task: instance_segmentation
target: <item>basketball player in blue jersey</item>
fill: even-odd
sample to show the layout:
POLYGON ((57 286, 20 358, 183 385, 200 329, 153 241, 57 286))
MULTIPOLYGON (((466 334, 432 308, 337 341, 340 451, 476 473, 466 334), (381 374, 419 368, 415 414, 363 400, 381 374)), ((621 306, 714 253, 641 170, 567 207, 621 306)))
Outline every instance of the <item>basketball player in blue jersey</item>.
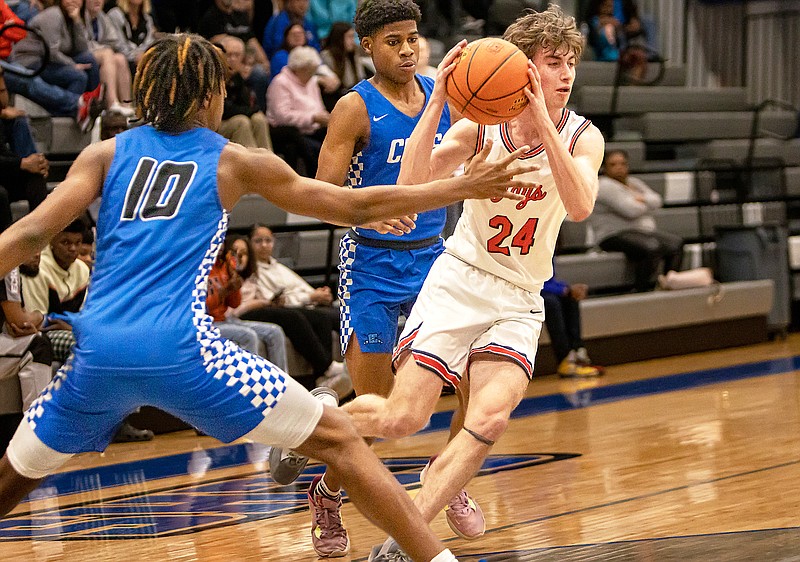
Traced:
MULTIPOLYGON (((371 56, 376 72, 374 77, 360 82, 338 102, 333 110, 319 160, 317 178, 358 190, 379 184, 396 183, 405 146, 433 91, 433 79, 417 74, 419 7, 411 0, 365 0, 358 8, 354 21, 363 49, 371 56)), ((353 228, 343 237, 340 248, 339 292, 342 348, 356 393, 388 396, 392 386, 391 354, 397 339, 399 317, 408 315, 434 261, 443 251, 442 233, 447 210, 440 209, 353 228)), ((322 557, 344 556, 349 550, 349 538, 339 513, 341 508, 340 483, 335 474, 327 473, 313 479, 308 495, 312 521, 311 537, 315 551, 322 557)), ((483 515, 477 503, 463 490, 453 497, 447 510, 447 519, 454 531, 464 538, 476 538, 483 534, 485 527, 483 515)), ((302 470, 306 463, 293 454, 274 450, 270 459, 273 474, 291 482, 302 470)), ((436 125, 436 144, 451 125, 450 111, 445 106, 436 125)))
POLYGON ((270 363, 221 338, 205 310, 207 278, 226 231, 227 212, 245 192, 257 193, 291 212, 349 224, 358 224, 439 207, 467 197, 519 196, 508 192, 508 186, 530 186, 505 169, 512 162, 487 163, 487 149, 463 177, 397 191, 391 186, 353 191, 299 176, 270 151, 240 147, 211 131, 220 125, 225 93, 225 62, 216 48, 197 35, 166 35, 143 54, 133 85, 138 115, 146 124, 86 148, 77 158, 64 181, 38 208, 0 235, 0 277, 42 247, 99 196, 103 198, 98 220, 97 257, 90 293, 74 324, 77 343, 73 356, 28 409, 0 463, 0 514, 7 514, 38 482, 78 452, 104 451, 124 417, 146 403, 167 411, 223 442, 244 439, 296 449, 323 460, 340 476, 353 502, 366 516, 399 539, 417 561, 456 560, 432 534, 405 492, 365 444, 344 412, 327 406, 270 363))
MULTIPOLYGON (((434 91, 422 117, 407 143, 398 182, 411 183, 446 177, 476 154, 486 142, 494 142, 490 158, 505 158, 523 143, 532 146, 512 166, 536 162, 540 168, 526 175, 537 187, 525 192, 521 202, 467 200, 454 233, 447 241, 444 253, 435 262, 407 321, 393 358, 398 373, 390 396, 361 395, 343 407, 352 414, 361 435, 396 439, 420 430, 431 416, 444 384, 463 388, 469 398, 462 429, 429 467, 415 503, 430 522, 456 492, 464 487, 479 469, 494 444, 506 430, 510 416, 524 395, 533 369, 544 312, 541 287, 552 275, 552 259, 560 226, 567 215, 578 222, 588 217, 594 207, 604 146, 602 135, 589 121, 566 108, 582 48, 582 38, 573 18, 565 16, 555 4, 544 11, 525 14, 509 26, 503 38, 517 45, 529 59, 529 86, 525 91, 529 104, 519 116, 500 125, 482 126, 463 118, 455 124, 436 147, 437 124, 447 99, 444 84, 464 43, 451 50, 439 66, 434 91)), ((373 550, 373 555, 384 556, 396 547, 391 540, 373 550)))

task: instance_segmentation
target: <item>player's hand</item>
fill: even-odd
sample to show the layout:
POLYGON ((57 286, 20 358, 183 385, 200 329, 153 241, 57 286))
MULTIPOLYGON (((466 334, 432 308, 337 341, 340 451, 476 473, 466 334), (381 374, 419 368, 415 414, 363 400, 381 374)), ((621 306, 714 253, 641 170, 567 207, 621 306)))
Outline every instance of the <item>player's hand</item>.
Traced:
POLYGON ((374 230, 381 234, 393 234, 398 236, 409 233, 414 229, 416 225, 415 223, 418 215, 416 214, 409 216, 404 216, 400 218, 368 223, 360 227, 374 230))
POLYGON ((551 122, 542 89, 540 75, 535 65, 529 59, 527 72, 531 86, 525 88, 524 92, 529 102, 530 110, 524 113, 529 117, 531 126, 537 131, 541 130, 551 122))
POLYGON ((535 182, 514 178, 520 175, 537 170, 541 167, 534 164, 522 164, 511 169, 508 167, 522 155, 529 150, 529 146, 525 145, 499 160, 486 160, 492 148, 492 139, 487 139, 484 147, 469 163, 465 172, 465 178, 469 179, 469 192, 466 198, 507 198, 520 201, 524 195, 508 191, 512 188, 532 188, 536 186, 535 182))
POLYGON ((569 295, 573 300, 578 301, 582 300, 586 298, 588 294, 588 284, 577 283, 569 286, 569 295))
POLYGON ((466 39, 463 39, 448 51, 438 66, 432 95, 432 99, 446 99, 446 82, 447 78, 454 70, 460 58, 461 52, 467 44, 466 39))

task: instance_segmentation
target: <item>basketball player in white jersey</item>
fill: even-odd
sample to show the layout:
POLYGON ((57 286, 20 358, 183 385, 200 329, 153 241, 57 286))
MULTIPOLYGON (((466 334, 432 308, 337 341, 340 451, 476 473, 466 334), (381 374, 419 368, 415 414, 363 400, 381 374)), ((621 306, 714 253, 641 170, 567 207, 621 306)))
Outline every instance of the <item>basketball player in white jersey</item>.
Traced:
MULTIPOLYGON (((432 267, 394 353, 395 385, 388 398, 364 394, 345 406, 363 436, 398 438, 421 430, 433 412, 443 385, 467 387, 468 401, 463 429, 427 468, 422 489, 414 501, 429 522, 478 471, 491 448, 506 429, 511 413, 521 400, 531 376, 544 314, 541 285, 552 276, 552 259, 560 226, 567 215, 579 222, 592 212, 597 192, 597 174, 605 150, 602 135, 588 120, 566 109, 583 43, 573 20, 552 4, 545 12, 525 14, 509 27, 503 37, 516 45, 529 57, 529 106, 516 118, 500 125, 482 126, 465 119, 456 123, 434 149, 435 128, 447 99, 444 85, 464 42, 452 49, 440 65, 432 97, 406 147, 398 183, 412 183, 447 177, 491 140, 493 145, 489 158, 502 158, 524 144, 532 147, 511 166, 535 163, 541 168, 525 176, 537 186, 523 191, 524 199, 518 202, 501 200, 467 201, 454 234, 447 240, 445 250, 432 267)), ((391 539, 383 547, 383 553, 391 548, 391 539)))

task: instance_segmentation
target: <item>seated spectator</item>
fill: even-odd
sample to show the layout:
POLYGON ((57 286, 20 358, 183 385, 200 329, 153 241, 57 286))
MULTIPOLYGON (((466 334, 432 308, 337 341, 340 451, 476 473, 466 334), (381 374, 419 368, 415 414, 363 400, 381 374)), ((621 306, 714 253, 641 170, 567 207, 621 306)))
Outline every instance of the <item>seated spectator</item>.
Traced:
POLYGON ((628 46, 635 46, 644 50, 647 56, 648 60, 657 60, 658 54, 655 24, 651 18, 643 16, 640 12, 638 4, 636 0, 613 0, 613 10, 614 16, 622 25, 626 41, 628 46))
MULTIPOLYGON (((30 312, 37 312, 45 315, 46 325, 41 329, 52 347, 52 361, 66 363, 76 342, 69 319, 70 314, 78 312, 82 307, 88 285, 91 267, 77 257, 85 239, 86 225, 82 219, 76 219, 63 231, 55 236, 41 254, 36 254, 19 267, 22 278, 22 290, 25 309, 30 312)), ((123 421, 114 438, 114 442, 150 441, 154 436, 152 431, 138 429, 123 421)))
POLYGON ((207 310, 222 336, 235 342, 244 349, 255 355, 261 355, 260 347, 263 343, 266 358, 285 372, 287 371, 286 348, 286 340, 282 329, 278 325, 266 322, 240 320, 231 311, 241 305, 241 288, 243 280, 249 278, 253 272, 253 263, 249 258, 250 253, 247 240, 241 237, 228 236, 225 241, 209 274, 207 304, 207 310))
POLYGON ((128 58, 130 50, 127 42, 108 15, 102 11, 103 0, 85 0, 85 25, 88 33, 90 50, 99 64, 100 79, 105 88, 106 102, 108 109, 132 116, 134 112, 130 102, 132 97, 131 86, 132 78, 128 58))
POLYGON ((289 54, 295 47, 308 45, 305 31, 301 23, 293 23, 286 27, 280 48, 274 53, 270 59, 270 82, 287 65, 289 54))
POLYGON ((0 454, 3 454, 26 410, 51 380, 53 356, 50 342, 39 333, 45 322, 44 314, 37 312, 28 312, 23 308, 18 268, 14 268, 0 283, 0 370, 0 454))
MULTIPOLYGON (((9 5, 16 15, 26 23, 32 18, 45 8, 51 6, 53 1, 47 0, 43 1, 39 0, 12 0, 9 5)), ((3 17, 3 21, 8 21, 8 18, 3 17)))
MULTIPOLYGON (((90 127, 102 108, 101 92, 97 90, 79 94, 45 81, 39 76, 32 77, 20 75, 9 71, 5 78, 5 85, 9 93, 23 96, 36 103, 54 116, 73 117, 84 132, 90 127)), ((0 38, 0 59, 8 60, 12 52, 13 44, 25 38, 27 34, 27 30, 16 28, 9 28, 0 38)), ((0 0, 0 17, 4 21, 23 22, 8 7, 5 0, 0 0)), ((0 77, 4 76, 4 70, 0 67, 0 77)))
POLYGON ((86 225, 82 219, 76 219, 61 232, 55 235, 48 246, 41 253, 41 259, 37 267, 31 269, 37 273, 31 276, 23 275, 23 291, 26 309, 47 315, 55 314, 59 320, 49 322, 58 326, 58 330, 46 332, 53 345, 56 360, 63 363, 67 358, 75 339, 70 333, 69 337, 54 332, 64 330, 72 332, 67 318, 68 313, 76 313, 82 308, 89 282, 90 270, 85 263, 77 259, 79 247, 81 246, 86 225))
POLYGON ((545 322, 555 356, 558 364, 557 373, 562 377, 594 377, 602 374, 602 370, 592 365, 582 339, 581 323, 579 302, 587 297, 588 291, 588 286, 584 284, 568 284, 557 279, 554 275, 551 279, 544 283, 542 293, 545 309, 545 322))
POLYGON ((0 129, 0 231, 5 230, 12 222, 10 202, 26 199, 30 209, 35 209, 47 196, 46 178, 49 172, 49 163, 43 154, 36 152, 26 118, 8 106, 9 98, 2 71, 0 74, 0 115, 2 122, 0 129), (16 146, 17 142, 24 145, 21 147, 16 146), (19 156, 28 152, 26 156, 19 156))
POLYGON ((285 0, 283 9, 272 17, 268 22, 265 28, 262 42, 262 46, 267 56, 272 57, 279 48, 282 42, 286 28, 295 21, 301 21, 307 37, 307 44, 319 51, 321 47, 317 30, 308 12, 309 6, 309 0, 285 0))
POLYGON ((319 53, 312 47, 296 47, 290 54, 288 64, 271 83, 268 89, 268 109, 267 116, 271 129, 271 134, 275 151, 280 154, 296 169, 300 159, 304 163, 306 176, 315 177, 320 149, 326 133, 330 115, 323 102, 316 73, 321 61, 319 53))
POLYGON ((640 45, 628 44, 622 23, 614 15, 614 0, 591 0, 587 10, 587 23, 589 27, 589 43, 595 53, 596 61, 618 61, 632 79, 640 81, 644 78, 647 68, 647 53, 640 45))
MULTIPOLYGON (((90 51, 85 26, 81 12, 82 0, 60 0, 57 4, 42 11, 30 20, 29 27, 36 30, 47 42, 50 50, 50 60, 39 76, 46 82, 70 91, 78 95, 98 89, 97 96, 99 96, 100 81, 99 68, 96 60, 90 51)), ((40 68, 43 61, 43 49, 37 38, 32 33, 15 44, 12 51, 11 61, 30 69, 40 68)))
MULTIPOLYGON (((327 108, 332 109, 336 101, 356 84, 368 77, 368 71, 358 54, 358 49, 355 39, 355 32, 351 23, 337 22, 332 25, 330 33, 325 43, 326 47, 321 54, 322 60, 325 66, 333 71, 339 80, 339 88, 323 96, 327 108)), ((422 54, 420 46, 420 59, 422 54)))
POLYGON ((270 68, 269 59, 262 49, 261 44, 253 33, 251 25, 252 0, 214 0, 213 5, 209 7, 201 19, 199 25, 199 34, 209 39, 222 35, 237 37, 245 43, 246 47, 253 56, 253 63, 243 70, 242 74, 248 85, 256 93, 256 102, 261 111, 266 111, 266 91, 270 78, 270 68))
POLYGON ((599 246, 603 251, 622 251, 635 266, 635 290, 639 292, 652 290, 656 285, 659 267, 663 261, 663 272, 680 269, 683 250, 683 241, 679 236, 658 230, 652 212, 663 205, 661 196, 639 179, 629 176, 628 154, 621 150, 611 150, 606 153, 604 163, 604 175, 600 177, 598 194, 595 208, 589 219, 599 246))
POLYGON ((242 285, 242 304, 234 312, 241 319, 276 323, 281 327, 297 352, 311 364, 314 379, 309 386, 327 386, 334 389, 342 398, 352 392, 352 382, 342 363, 332 360, 333 330, 338 328, 338 313, 331 305, 333 297, 329 288, 313 289, 303 279, 273 258, 274 237, 272 231, 265 226, 255 225, 251 232, 251 243, 254 254, 254 273, 242 285))
POLYGON ((353 22, 358 4, 357 0, 310 0, 308 13, 315 26, 319 37, 323 42, 328 39, 336 22, 353 22))
POLYGON ((132 75, 135 73, 136 65, 145 51, 152 45, 156 38, 157 29, 150 13, 151 9, 150 0, 118 0, 115 7, 108 11, 108 16, 121 36, 127 44, 126 55, 132 75))
POLYGON ((247 84, 242 74, 245 45, 243 41, 236 37, 225 35, 217 41, 223 45, 228 65, 228 79, 226 83, 226 95, 221 123, 218 132, 225 137, 243 146, 272 149, 267 118, 255 102, 256 95, 247 84))
POLYGON ((95 245, 95 238, 93 230, 94 229, 86 227, 82 236, 82 242, 78 250, 78 254, 77 259, 81 261, 87 265, 91 271, 94 265, 96 252, 95 245))

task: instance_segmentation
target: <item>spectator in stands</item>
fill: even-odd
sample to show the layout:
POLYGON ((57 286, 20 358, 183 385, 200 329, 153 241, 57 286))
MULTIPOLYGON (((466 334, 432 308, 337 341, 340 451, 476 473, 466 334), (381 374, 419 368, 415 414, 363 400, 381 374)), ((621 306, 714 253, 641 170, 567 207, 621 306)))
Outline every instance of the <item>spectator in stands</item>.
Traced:
POLYGON ((91 271, 94 265, 96 252, 95 247, 95 238, 93 229, 87 227, 83 233, 82 242, 78 250, 78 254, 77 259, 81 261, 87 265, 91 271))
MULTIPOLYGON (((14 0, 8 3, 14 13, 26 23, 32 18, 45 8, 49 7, 53 4, 52 0, 47 0, 43 1, 37 0, 14 0)), ((8 21, 8 18, 4 17, 2 21, 8 21)))
POLYGON ((23 308, 20 287, 19 269, 15 268, 0 282, 0 373, 0 455, 4 452, 14 432, 15 427, 22 419, 23 413, 51 380, 52 349, 49 341, 39 333, 45 322, 44 314, 37 312, 29 312, 23 308))
MULTIPOLYGON (((36 30, 47 41, 50 52, 50 60, 40 75, 43 80, 79 95, 100 88, 99 65, 89 49, 88 37, 81 12, 82 0, 60 0, 58 4, 44 10, 30 20, 29 27, 36 30)), ((43 61, 43 50, 39 41, 32 33, 15 44, 11 56, 11 61, 30 69, 40 68, 43 61)))
POLYGON ((252 0, 215 0, 202 17, 199 24, 199 34, 209 39, 222 35, 237 37, 245 43, 247 51, 252 55, 254 61, 241 71, 248 85, 256 93, 256 103, 262 111, 266 111, 266 92, 270 79, 270 62, 259 41, 253 33, 251 25, 252 0))
POLYGON ((108 16, 127 45, 126 55, 132 75, 135 73, 136 65, 143 54, 152 44, 155 40, 157 31, 151 12, 150 0, 117 0, 117 5, 108 11, 108 16))
POLYGON ((33 209, 41 203, 47 195, 46 178, 49 172, 49 163, 43 154, 35 152, 20 158, 20 153, 30 152, 31 146, 17 147, 13 144, 22 138, 28 146, 33 142, 29 135, 27 139, 23 133, 30 135, 27 119, 17 113, 7 111, 9 98, 2 71, 0 73, 0 114, 2 121, 0 128, 0 231, 5 230, 12 222, 10 203, 23 199, 28 201, 29 208, 33 209), (13 139, 5 133, 10 130, 13 139), (23 129, 15 134, 13 129, 23 129), (13 119, 7 120, 6 115, 13 119))
POLYGON ((291 24, 285 29, 282 42, 279 49, 270 57, 270 81, 287 65, 289 54, 294 48, 307 45, 307 39, 305 31, 301 23, 297 22, 291 24))
POLYGON ((320 55, 314 48, 307 46, 293 48, 289 56, 288 64, 273 80, 268 89, 268 108, 267 115, 276 152, 284 155, 290 165, 297 166, 297 156, 304 162, 306 175, 312 177, 316 174, 319 152, 326 133, 330 115, 323 102, 316 73, 321 63, 320 55), (294 163, 290 158, 296 154, 294 163), (300 139, 296 138, 299 131, 300 139))
POLYGON ((256 95, 247 84, 245 78, 242 74, 245 51, 245 43, 237 37, 226 35, 218 39, 219 43, 223 45, 228 65, 228 79, 226 83, 226 96, 224 105, 222 122, 218 130, 219 134, 243 146, 265 148, 272 150, 272 145, 266 116, 255 102, 256 95))
MULTIPOLYGON (((486 17, 486 23, 484 31, 487 36, 502 36, 506 28, 518 18, 523 13, 527 10, 543 11, 547 6, 547 2, 540 0, 494 0, 488 7, 486 17)), ((562 8, 566 11, 566 6, 562 4, 562 8)))
POLYGON ((108 15, 102 11, 103 0, 85 0, 85 8, 84 12, 85 24, 89 38, 89 46, 92 53, 99 65, 101 82, 105 87, 107 105, 110 110, 133 116, 134 112, 130 103, 132 78, 128 58, 130 50, 127 42, 108 15))
MULTIPOLYGON (((40 76, 30 77, 10 72, 4 77, 9 93, 23 96, 43 107, 47 111, 55 116, 65 116, 74 118, 83 131, 87 130, 102 108, 102 102, 99 91, 78 94, 45 81, 40 76)), ((7 60, 11 56, 13 44, 26 37, 28 31, 18 28, 9 28, 0 38, 0 59, 7 60)), ((4 0, 0 0, 0 20, 6 22, 13 21, 17 23, 22 23, 22 19, 18 18, 9 8, 4 0)), ((0 67, 0 78, 4 73, 0 67)))
POLYGON ((310 0, 309 10, 309 14, 317 30, 319 38, 324 42, 330 35, 336 22, 344 22, 348 23, 353 22, 358 2, 355 0, 310 0))
POLYGON ((268 22, 264 32, 262 43, 263 49, 269 58, 280 48, 286 28, 292 23, 296 21, 302 22, 307 38, 307 44, 313 47, 319 51, 321 47, 316 27, 308 13, 309 5, 309 0, 284 0, 284 8, 271 18, 268 22))
POLYGON ((241 305, 241 283, 252 275, 254 266, 249 257, 249 249, 247 240, 241 237, 227 236, 225 241, 209 274, 208 285, 207 310, 222 336, 235 342, 248 351, 257 355, 263 354, 260 348, 263 342, 266 358, 284 371, 287 371, 286 348, 286 339, 281 327, 273 323, 254 321, 244 321, 229 312, 241 305))
POLYGON ((658 56, 655 24, 652 19, 641 14, 636 0, 613 0, 613 10, 614 16, 622 25, 624 34, 628 46, 636 46, 644 50, 647 56, 648 60, 655 60, 658 56))
POLYGON ((663 261, 663 271, 680 270, 683 250, 683 241, 679 236, 658 230, 652 212, 663 205, 661 196, 639 179, 629 176, 628 155, 624 150, 611 150, 606 153, 604 163, 604 175, 600 177, 598 195, 594 211, 589 219, 599 246, 603 251, 622 251, 635 266, 635 288, 637 292, 652 290, 656 284, 659 266, 663 261))
MULTIPOLYGON (((32 313, 42 313, 47 320, 42 329, 51 346, 52 360, 62 364, 66 362, 76 341, 68 317, 65 313, 76 312, 82 307, 88 284, 91 267, 81 260, 77 259, 87 228, 83 219, 77 219, 62 232, 56 235, 41 255, 37 254, 19 267, 22 278, 22 290, 25 309, 32 313)), ((115 442, 149 441, 155 436, 151 430, 139 430, 125 421, 118 430, 114 438, 115 442)))
POLYGON ((594 377, 603 373, 600 369, 592 365, 582 339, 582 334, 579 302, 587 297, 589 287, 585 284, 568 284, 557 279, 554 275, 551 279, 544 283, 542 291, 545 309, 545 322, 555 356, 558 364, 557 373, 562 377, 594 377))
POLYGON ((338 326, 338 314, 331 306, 332 294, 329 288, 314 289, 295 273, 272 257, 275 236, 267 226, 257 225, 252 228, 250 241, 253 251, 255 273, 245 281, 242 287, 242 305, 234 311, 241 319, 272 322, 281 326, 297 352, 310 363, 317 386, 327 386, 334 389, 342 398, 352 392, 352 382, 342 363, 332 360, 333 332, 338 326))
POLYGON ((322 60, 326 67, 330 68, 338 78, 340 84, 338 88, 326 96, 324 95, 326 107, 332 109, 336 101, 356 84, 362 80, 368 77, 367 69, 358 53, 353 26, 349 23, 337 20, 332 26, 325 42, 325 48, 321 54, 322 60))
POLYGON ((589 42, 595 53, 596 61, 618 61, 632 79, 642 81, 647 69, 647 52, 641 45, 628 43, 623 25, 614 15, 614 0, 591 0, 588 6, 586 14, 589 28, 589 42))

